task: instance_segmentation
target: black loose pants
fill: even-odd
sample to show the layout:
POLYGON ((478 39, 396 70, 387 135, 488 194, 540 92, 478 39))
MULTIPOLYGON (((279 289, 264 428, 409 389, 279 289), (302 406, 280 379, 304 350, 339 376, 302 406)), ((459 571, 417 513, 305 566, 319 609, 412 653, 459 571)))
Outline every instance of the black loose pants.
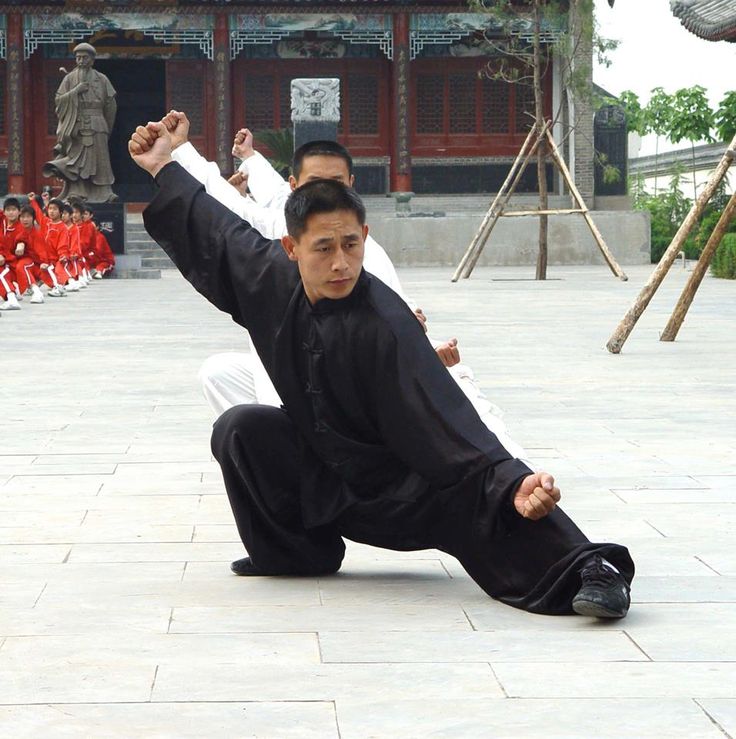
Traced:
POLYGON ((254 565, 265 574, 280 575, 290 574, 313 575, 338 571, 345 553, 343 538, 379 547, 404 551, 436 548, 456 557, 471 577, 489 595, 510 605, 536 613, 557 614, 572 613, 571 602, 580 587, 580 569, 588 558, 597 553, 616 566, 629 583, 634 576, 634 566, 627 549, 616 544, 592 544, 559 507, 539 522, 525 519, 515 513, 507 490, 502 493, 494 486, 493 469, 484 470, 450 489, 430 489, 412 502, 381 498, 351 505, 333 523, 308 529, 303 524, 299 495, 300 470, 297 431, 285 411, 270 406, 244 405, 231 408, 216 421, 212 438, 212 450, 221 467, 226 488, 241 539, 254 565))

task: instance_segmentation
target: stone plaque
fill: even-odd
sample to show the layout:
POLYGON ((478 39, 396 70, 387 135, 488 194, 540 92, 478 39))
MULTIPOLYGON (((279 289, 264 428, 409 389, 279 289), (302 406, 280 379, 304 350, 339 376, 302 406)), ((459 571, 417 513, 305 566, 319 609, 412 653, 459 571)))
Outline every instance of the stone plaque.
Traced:
POLYGON ((291 106, 295 149, 307 142, 315 140, 336 140, 338 126, 340 119, 340 80, 335 78, 298 78, 291 81, 291 106))

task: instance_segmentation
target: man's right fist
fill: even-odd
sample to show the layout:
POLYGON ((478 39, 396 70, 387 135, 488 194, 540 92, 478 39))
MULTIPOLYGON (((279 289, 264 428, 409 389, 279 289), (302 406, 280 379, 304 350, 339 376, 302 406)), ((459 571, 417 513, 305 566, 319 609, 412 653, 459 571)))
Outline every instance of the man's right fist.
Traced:
POLYGON ((170 135, 172 151, 188 141, 188 136, 190 128, 190 122, 184 112, 172 110, 161 120, 170 135))
POLYGON ((160 122, 150 122, 145 126, 138 126, 132 135, 128 145, 129 152, 136 164, 145 170, 154 178, 166 164, 172 161, 171 152, 171 138, 164 124, 160 122))
POLYGON ((243 160, 253 156, 255 152, 253 148, 253 136, 250 130, 246 128, 241 128, 236 134, 231 152, 233 156, 243 160))

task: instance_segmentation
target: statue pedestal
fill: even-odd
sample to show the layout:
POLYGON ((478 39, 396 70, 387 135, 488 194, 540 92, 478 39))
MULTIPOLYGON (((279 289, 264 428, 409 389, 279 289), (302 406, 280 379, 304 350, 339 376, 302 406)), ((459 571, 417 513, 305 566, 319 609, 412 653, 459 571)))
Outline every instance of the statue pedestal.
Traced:
POLYGON ((323 121, 315 121, 303 122, 295 121, 293 125, 294 137, 294 146, 295 150, 302 145, 311 141, 321 140, 337 141, 337 122, 323 121))
POLYGON ((93 217, 102 232, 108 241, 114 254, 125 254, 125 227, 126 223, 125 210, 125 206, 122 202, 104 203, 89 203, 89 207, 93 210, 93 217))

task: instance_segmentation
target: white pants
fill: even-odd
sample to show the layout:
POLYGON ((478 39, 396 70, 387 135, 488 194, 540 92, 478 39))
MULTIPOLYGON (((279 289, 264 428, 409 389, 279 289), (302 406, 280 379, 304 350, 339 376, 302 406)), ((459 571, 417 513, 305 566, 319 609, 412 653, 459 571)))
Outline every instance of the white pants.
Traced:
MULTIPOLYGON (((213 354, 202 365, 199 375, 205 398, 217 417, 233 406, 243 404, 260 404, 280 406, 281 401, 256 353, 232 353, 213 354)), ((483 422, 496 436, 512 457, 520 459, 533 469, 532 465, 526 458, 526 453, 522 447, 511 439, 502 418, 501 410, 487 399, 475 381, 472 371, 467 365, 459 364, 447 370, 468 398, 483 422)))
POLYGON ((265 371, 261 362, 255 354, 230 352, 213 355, 207 358, 199 370, 199 377, 205 398, 217 417, 235 405, 256 403, 281 407, 281 401, 265 371))

